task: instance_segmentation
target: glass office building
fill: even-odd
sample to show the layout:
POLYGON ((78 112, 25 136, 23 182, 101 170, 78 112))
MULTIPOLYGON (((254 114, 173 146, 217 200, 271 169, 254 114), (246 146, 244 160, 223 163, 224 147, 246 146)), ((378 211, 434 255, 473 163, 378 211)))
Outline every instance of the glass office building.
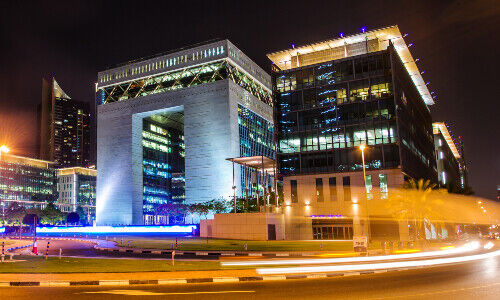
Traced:
POLYGON ((302 55, 300 50, 296 50, 297 56, 290 56, 290 61, 288 65, 278 63, 277 59, 283 57, 282 53, 268 54, 275 64, 274 72, 276 105, 275 104, 276 134, 279 152, 278 161, 280 174, 284 176, 303 174, 328 173, 360 171, 362 166, 358 145, 365 144, 370 148, 366 153, 366 170, 401 168, 405 175, 414 178, 426 178, 436 181, 436 166, 434 160, 433 137, 430 112, 419 91, 415 86, 404 62, 398 54, 393 43, 385 41, 388 45, 383 49, 382 30, 357 42, 347 46, 343 45, 323 50, 310 50, 302 55))
POLYGON ((433 131, 429 105, 435 103, 397 26, 392 26, 333 39, 267 54, 273 65, 275 139, 277 143, 277 155, 278 173, 282 177, 284 190, 285 216, 291 220, 288 226, 287 239, 350 239, 354 236, 361 235, 371 228, 371 237, 384 238, 408 238, 408 225, 381 221, 386 216, 380 207, 389 196, 391 188, 400 188, 406 178, 427 179, 437 183, 437 170, 434 150, 433 131), (377 214, 377 220, 369 223, 359 219, 359 208, 357 204, 363 199, 371 203, 370 215, 377 214), (359 145, 365 145, 364 154, 366 177, 363 177, 363 161, 359 145))
MULTIPOLYGON (((261 156, 265 156, 274 160, 274 124, 241 105, 238 105, 238 118, 240 142, 240 157, 261 156)), ((270 186, 266 187, 269 191, 272 185, 270 180, 263 180, 258 176, 254 170, 248 167, 242 166, 241 169, 241 184, 243 188, 241 190, 241 197, 246 197, 257 193, 257 188, 262 189, 262 182, 267 182, 270 186)))
POLYGON ((438 175, 438 182, 440 186, 446 188, 451 192, 458 192, 463 191, 466 186, 465 180, 466 176, 466 170, 464 162, 458 146, 450 133, 447 125, 443 122, 434 122, 433 126, 434 142, 436 154, 436 160, 438 175))
POLYGON ((41 208, 45 207, 46 203, 57 200, 56 191, 56 171, 53 167, 53 163, 46 161, 1 153, 0 159, 0 197, 3 208, 8 208, 12 203, 16 203, 27 208, 41 208))

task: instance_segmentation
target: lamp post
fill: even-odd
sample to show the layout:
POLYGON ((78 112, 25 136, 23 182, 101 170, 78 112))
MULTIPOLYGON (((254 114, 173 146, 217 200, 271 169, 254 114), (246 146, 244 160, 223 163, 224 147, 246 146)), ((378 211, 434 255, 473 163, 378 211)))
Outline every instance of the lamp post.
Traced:
POLYGON ((362 143, 359 147, 360 151, 361 149, 362 159, 363 176, 365 191, 366 192, 365 199, 366 221, 367 223, 367 240, 368 246, 370 242, 371 236, 370 224, 368 208, 368 197, 367 193, 368 193, 366 178, 365 164, 364 155, 364 151, 366 147, 366 145, 362 143))

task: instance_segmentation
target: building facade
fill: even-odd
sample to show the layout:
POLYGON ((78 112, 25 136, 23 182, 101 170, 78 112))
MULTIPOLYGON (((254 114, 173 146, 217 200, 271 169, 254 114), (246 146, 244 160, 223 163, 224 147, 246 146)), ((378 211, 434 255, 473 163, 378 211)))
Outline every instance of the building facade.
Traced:
POLYGON ((63 212, 69 213, 72 212, 76 212, 80 207, 86 217, 86 220, 80 220, 92 223, 95 219, 96 191, 96 179, 97 171, 94 169, 90 169, 79 167, 73 167, 71 168, 63 168, 57 170, 57 199, 56 206, 63 212))
POLYGON ((244 179, 240 168, 233 175, 232 164, 225 159, 250 154, 273 156, 272 147, 273 128, 271 78, 228 40, 222 40, 194 46, 119 66, 99 73, 96 97, 97 101, 97 162, 99 167, 97 177, 97 223, 102 224, 140 224, 154 222, 153 215, 158 206, 170 201, 191 203, 219 198, 231 199, 234 192, 242 196, 244 179), (233 178, 242 178, 235 183, 237 191, 233 191, 233 178), (152 177, 147 172, 153 168, 157 169, 152 177), (151 131, 150 124, 154 124, 159 131, 151 131))
POLYGON ((433 124, 434 142, 436 154, 436 160, 438 175, 438 181, 440 186, 446 188, 451 192, 458 192, 466 187, 465 180, 465 169, 460 152, 448 129, 448 126, 443 122, 434 122, 433 124))
POLYGON ((7 209, 12 203, 16 203, 21 206, 31 209, 39 209, 44 208, 47 203, 57 200, 56 193, 56 171, 53 167, 53 163, 46 161, 7 154, 0 154, 0 198, 2 209, 7 209))
POLYGON ((91 119, 90 104, 86 102, 78 101, 71 99, 61 88, 53 77, 50 82, 42 78, 42 101, 38 108, 39 135, 40 157, 42 159, 55 162, 55 167, 88 167, 91 163, 90 159, 91 145, 91 128, 90 130, 91 119))
MULTIPOLYGON (((393 26, 272 53, 267 55, 272 62, 275 98, 274 114, 276 127, 277 157, 278 171, 283 181, 288 235, 292 239, 351 239, 353 235, 360 235, 360 228, 356 229, 356 207, 363 198, 383 200, 391 188, 400 187, 407 178, 422 178, 437 182, 437 172, 434 150, 432 122, 428 105, 435 103, 397 26, 393 26), (363 162, 360 145, 366 145, 363 162), (366 179, 363 178, 363 164, 366 169, 366 179)), ((408 228, 395 223, 385 225, 404 235, 408 228)), ((385 228, 379 224, 372 223, 372 234, 376 234, 375 228, 385 228)), ((370 204, 370 216, 377 213, 377 209, 370 204)), ((383 222, 383 209, 378 217, 383 222)), ((365 221, 363 228, 371 226, 365 221)))

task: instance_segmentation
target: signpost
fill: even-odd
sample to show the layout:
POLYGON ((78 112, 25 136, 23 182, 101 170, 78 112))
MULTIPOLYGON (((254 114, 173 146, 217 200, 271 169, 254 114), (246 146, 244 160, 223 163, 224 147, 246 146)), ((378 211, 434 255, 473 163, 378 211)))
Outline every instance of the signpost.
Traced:
POLYGON ((361 252, 366 253, 367 251, 368 244, 368 240, 367 236, 357 236, 353 237, 353 242, 354 252, 361 252))

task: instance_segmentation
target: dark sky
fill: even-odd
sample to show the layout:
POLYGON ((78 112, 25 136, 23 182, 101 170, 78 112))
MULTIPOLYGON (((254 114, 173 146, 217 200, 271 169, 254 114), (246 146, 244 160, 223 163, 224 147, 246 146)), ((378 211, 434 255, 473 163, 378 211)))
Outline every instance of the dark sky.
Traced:
POLYGON ((14 153, 22 155, 35 155, 35 108, 41 97, 41 78, 55 76, 63 89, 74 99, 93 101, 97 72, 115 64, 215 38, 228 38, 251 58, 267 70, 270 64, 264 53, 291 47, 291 43, 301 45, 338 36, 339 32, 356 33, 363 25, 369 29, 396 24, 403 33, 409 33, 406 42, 415 44, 411 50, 421 70, 427 70, 423 78, 431 82, 430 89, 440 97, 431 109, 434 121, 448 121, 454 134, 463 136, 465 144, 465 154, 470 170, 470 182, 477 195, 494 199, 500 179, 499 80, 499 54, 500 2, 495 0, 459 1, 353 1, 218 1, 115 1, 90 0, 86 1, 0 1, 0 142, 10 145, 14 153))

